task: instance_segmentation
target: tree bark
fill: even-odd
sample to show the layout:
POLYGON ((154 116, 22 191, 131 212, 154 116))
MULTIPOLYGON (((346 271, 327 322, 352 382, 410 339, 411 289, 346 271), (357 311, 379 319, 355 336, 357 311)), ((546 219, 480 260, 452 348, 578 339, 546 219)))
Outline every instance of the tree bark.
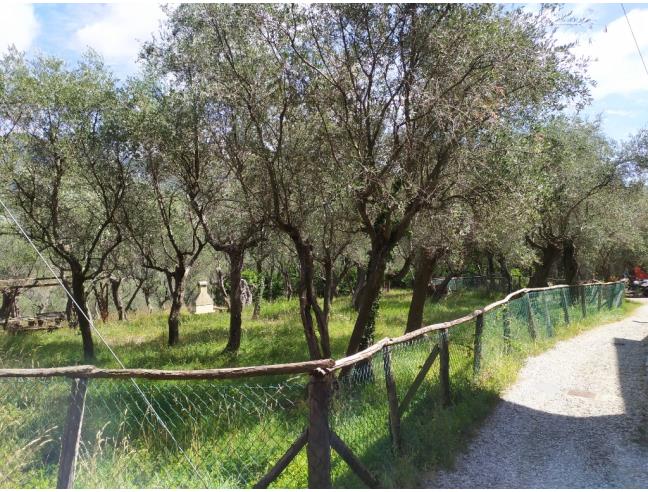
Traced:
MULTIPOLYGON (((140 279, 137 286, 135 290, 129 299, 124 309, 124 318, 126 318, 126 314, 128 311, 132 310, 132 305, 137 295, 142 288, 143 284, 144 284, 144 280, 140 279)), ((149 305, 149 299, 146 295, 146 301, 147 307, 151 307, 149 305)))
POLYGON ((493 290, 494 286, 494 274, 495 270, 494 257, 493 253, 489 251, 486 252, 487 264, 487 286, 489 294, 493 290))
POLYGON ((333 264, 331 260, 329 252, 327 250, 323 263, 325 276, 323 301, 324 305, 324 316, 327 324, 330 316, 330 307, 332 299, 333 293, 333 264))
POLYGON ((386 275, 388 282, 400 283, 409 272, 411 267, 411 265, 414 255, 415 254, 411 253, 405 260, 403 265, 399 271, 394 273, 390 273, 386 275))
POLYGON ((98 310, 98 313, 103 323, 105 323, 108 318, 109 314, 109 287, 101 281, 91 287, 94 292, 98 310))
POLYGON ((0 307, 0 318, 7 319, 13 317, 18 317, 19 315, 17 304, 17 300, 19 291, 18 289, 8 289, 2 292, 2 304, 0 307))
POLYGON ((230 285, 229 303, 230 317, 228 342, 224 351, 232 352, 236 352, 240 349, 241 338, 242 316, 241 281, 241 275, 243 267, 244 253, 240 248, 233 248, 227 251, 230 265, 229 275, 230 285))
POLYGON ((224 276, 219 267, 216 272, 217 278, 217 285, 221 295, 223 299, 223 302, 226 306, 229 313, 230 307, 229 295, 225 287, 224 280, 224 276))
POLYGON ((317 300, 314 289, 314 262, 311 245, 303 240, 300 234, 294 230, 290 235, 296 250, 299 261, 300 271, 299 291, 300 311, 311 358, 329 358, 331 355, 330 343, 328 329, 328 324, 323 312, 317 300), (316 340, 313 323, 313 314, 315 317, 315 321, 320 338, 318 347, 316 340))
POLYGON ((262 299, 264 294, 265 286, 265 278, 263 274, 263 266, 261 260, 257 260, 256 264, 257 282, 257 286, 254 300, 253 305, 253 310, 252 319, 256 320, 260 315, 262 299))
POLYGON ((73 265, 71 271, 72 294, 76 303, 74 307, 77 314, 77 319, 82 338, 84 358, 87 362, 94 360, 94 347, 91 330, 90 317, 88 311, 86 300, 86 295, 84 286, 85 278, 79 265, 73 265))
POLYGON ((559 247, 549 242, 546 246, 539 248, 540 258, 533 263, 533 272, 529 282, 529 288, 536 288, 548 286, 548 279, 551 269, 559 257, 561 252, 559 247))
POLYGON ((180 314, 183 303, 183 299, 186 279, 189 269, 178 265, 172 274, 167 273, 167 280, 171 297, 171 306, 168 319, 168 328, 169 332, 168 341, 169 346, 173 346, 179 343, 180 314))
POLYGON ((291 284, 290 275, 288 269, 282 269, 282 274, 284 282, 284 296, 290 301, 292 297, 293 293, 292 282, 291 284))
POLYGON ((142 287, 142 291, 145 301, 145 303, 150 314, 152 311, 151 298, 152 292, 151 288, 149 286, 143 285, 142 287))
POLYGON ((446 296, 448 292, 448 286, 450 282, 454 276, 454 272, 449 272, 444 278, 441 284, 434 287, 430 296, 430 302, 434 303, 439 302, 442 298, 446 296))
POLYGON ((506 261, 503 255, 498 255, 498 262, 500 266, 500 272, 502 276, 505 280, 507 285, 507 293, 511 293, 513 289, 512 284, 512 278, 506 264, 506 261))
POLYGON ((562 255, 562 260, 565 277, 565 283, 568 285, 576 285, 579 279, 579 265, 576 256, 576 249, 573 240, 569 239, 565 239, 563 242, 562 255))
POLYGON ((434 269, 438 260, 438 252, 431 253, 420 247, 416 257, 416 262, 411 302, 409 308, 407 323, 405 333, 408 333, 417 329, 422 326, 425 301, 427 297, 429 283, 434 269))
POLYGON ((344 258, 343 263, 342 270, 337 275, 334 269, 333 274, 331 290, 331 301, 338 296, 338 289, 341 282, 345 279, 348 274, 350 270, 351 262, 344 258))
POLYGON ((384 241, 379 237, 372 239, 372 246, 364 286, 359 293, 358 306, 358 315, 347 348, 346 354, 351 355, 369 346, 373 341, 375 326, 375 320, 377 312, 389 254, 392 248, 390 241, 384 241))
POLYGON ((366 284, 367 276, 367 271, 362 265, 357 265, 356 272, 356 285, 353 294, 352 302, 355 310, 358 311, 360 307, 360 301, 364 288, 366 284))
POLYGON ((125 318, 125 309, 121 297, 120 293, 120 289, 123 279, 111 276, 109 279, 113 302, 117 311, 118 315, 118 320, 122 322, 125 318))

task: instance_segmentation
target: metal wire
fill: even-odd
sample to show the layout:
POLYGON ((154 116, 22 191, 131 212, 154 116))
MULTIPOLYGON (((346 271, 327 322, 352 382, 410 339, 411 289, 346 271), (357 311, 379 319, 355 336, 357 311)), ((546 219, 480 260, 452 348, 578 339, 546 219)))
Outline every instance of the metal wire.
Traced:
MULTIPOLYGON (((123 368, 125 367, 121 360, 114 351, 94 324, 92 320, 80 306, 65 286, 63 282, 37 247, 23 228, 15 216, 0 197, 0 203, 13 222, 49 270, 76 308, 78 313, 86 319, 94 332, 109 351, 118 364, 123 368)), ((153 410, 154 415, 164 430, 176 444, 180 452, 185 458, 194 471, 201 479, 205 487, 208 487, 208 483, 204 480, 184 450, 176 440, 173 435, 159 415, 153 410)), ((153 407, 139 387, 135 380, 131 377, 130 382, 138 391, 140 395, 149 408, 153 409, 153 407)))

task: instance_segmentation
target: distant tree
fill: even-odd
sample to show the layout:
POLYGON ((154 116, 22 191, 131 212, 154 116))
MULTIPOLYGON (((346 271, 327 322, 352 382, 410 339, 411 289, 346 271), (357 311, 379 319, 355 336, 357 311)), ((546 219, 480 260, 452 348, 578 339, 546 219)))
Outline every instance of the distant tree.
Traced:
POLYGON ((576 283, 579 275, 577 247, 583 226, 590 218, 589 207, 593 200, 611 187, 618 177, 618 166, 610 146, 597 124, 562 118, 558 118, 529 134, 531 153, 528 160, 532 165, 529 169, 528 191, 533 194, 537 224, 526 233, 526 241, 536 253, 537 257, 533 264, 533 272, 529 282, 530 287, 546 286, 550 271, 557 261, 562 258, 565 280, 570 285, 576 283))
MULTIPOLYGON (((94 278, 103 271, 107 258, 122 240, 122 233, 116 222, 116 216, 125 194, 129 180, 129 162, 133 154, 122 130, 123 98, 111 75, 96 56, 89 54, 74 68, 68 68, 60 59, 39 57, 31 62, 13 53, 4 58, 0 66, 4 87, 11 86, 13 95, 19 94, 23 105, 17 115, 9 110, 0 114, 1 128, 12 130, 4 137, 10 142, 3 153, 3 173, 9 177, 7 196, 21 223, 31 238, 48 254, 59 268, 70 272, 72 292, 76 305, 86 361, 95 357, 86 301, 85 282, 94 278)), ((14 108, 10 103, 4 103, 0 108, 14 108)))
POLYGON ((173 122, 168 119, 168 100, 154 90, 156 80, 134 81, 129 88, 132 117, 129 126, 132 145, 137 149, 137 157, 134 161, 137 171, 137 176, 122 207, 123 220, 130 240, 137 248, 143 260, 143 266, 164 274, 171 302, 168 319, 168 343, 171 347, 179 342, 180 311, 182 307, 188 274, 200 255, 206 243, 200 220, 195 213, 175 172, 177 156, 168 148, 175 143, 173 122))

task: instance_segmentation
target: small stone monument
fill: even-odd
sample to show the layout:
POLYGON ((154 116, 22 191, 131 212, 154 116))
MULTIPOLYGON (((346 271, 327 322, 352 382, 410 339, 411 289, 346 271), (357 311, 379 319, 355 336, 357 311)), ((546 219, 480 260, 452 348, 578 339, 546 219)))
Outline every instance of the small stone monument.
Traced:
POLYGON ((199 281, 198 284, 200 291, 198 296, 195 302, 195 308, 194 313, 197 314, 214 313, 214 304, 212 299, 208 293, 207 289, 208 285, 208 281, 199 281))

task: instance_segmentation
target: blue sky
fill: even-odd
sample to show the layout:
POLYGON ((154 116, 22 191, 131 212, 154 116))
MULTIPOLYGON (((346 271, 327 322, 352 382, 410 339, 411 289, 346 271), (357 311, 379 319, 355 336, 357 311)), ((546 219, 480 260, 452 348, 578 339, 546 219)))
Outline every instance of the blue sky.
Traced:
MULTIPOLYGON (((74 61, 90 46, 101 54, 117 75, 122 78, 137 71, 136 59, 140 42, 149 39, 165 15, 157 3, 150 2, 98 4, 73 3, 67 4, 29 4, 0 0, 0 53, 11 43, 31 54, 39 51, 74 61)), ((642 65, 620 4, 568 4, 575 14, 589 18, 591 22, 586 26, 561 25, 558 35, 562 41, 576 41, 575 53, 592 59, 589 70, 591 76, 598 84, 592 88, 593 103, 583 112, 590 118, 601 117, 605 132, 614 139, 622 139, 648 125, 648 77, 642 65)), ((648 63, 648 4, 625 4, 629 19, 645 58, 648 63)), ((534 9, 533 5, 526 4, 528 8, 534 9)))

